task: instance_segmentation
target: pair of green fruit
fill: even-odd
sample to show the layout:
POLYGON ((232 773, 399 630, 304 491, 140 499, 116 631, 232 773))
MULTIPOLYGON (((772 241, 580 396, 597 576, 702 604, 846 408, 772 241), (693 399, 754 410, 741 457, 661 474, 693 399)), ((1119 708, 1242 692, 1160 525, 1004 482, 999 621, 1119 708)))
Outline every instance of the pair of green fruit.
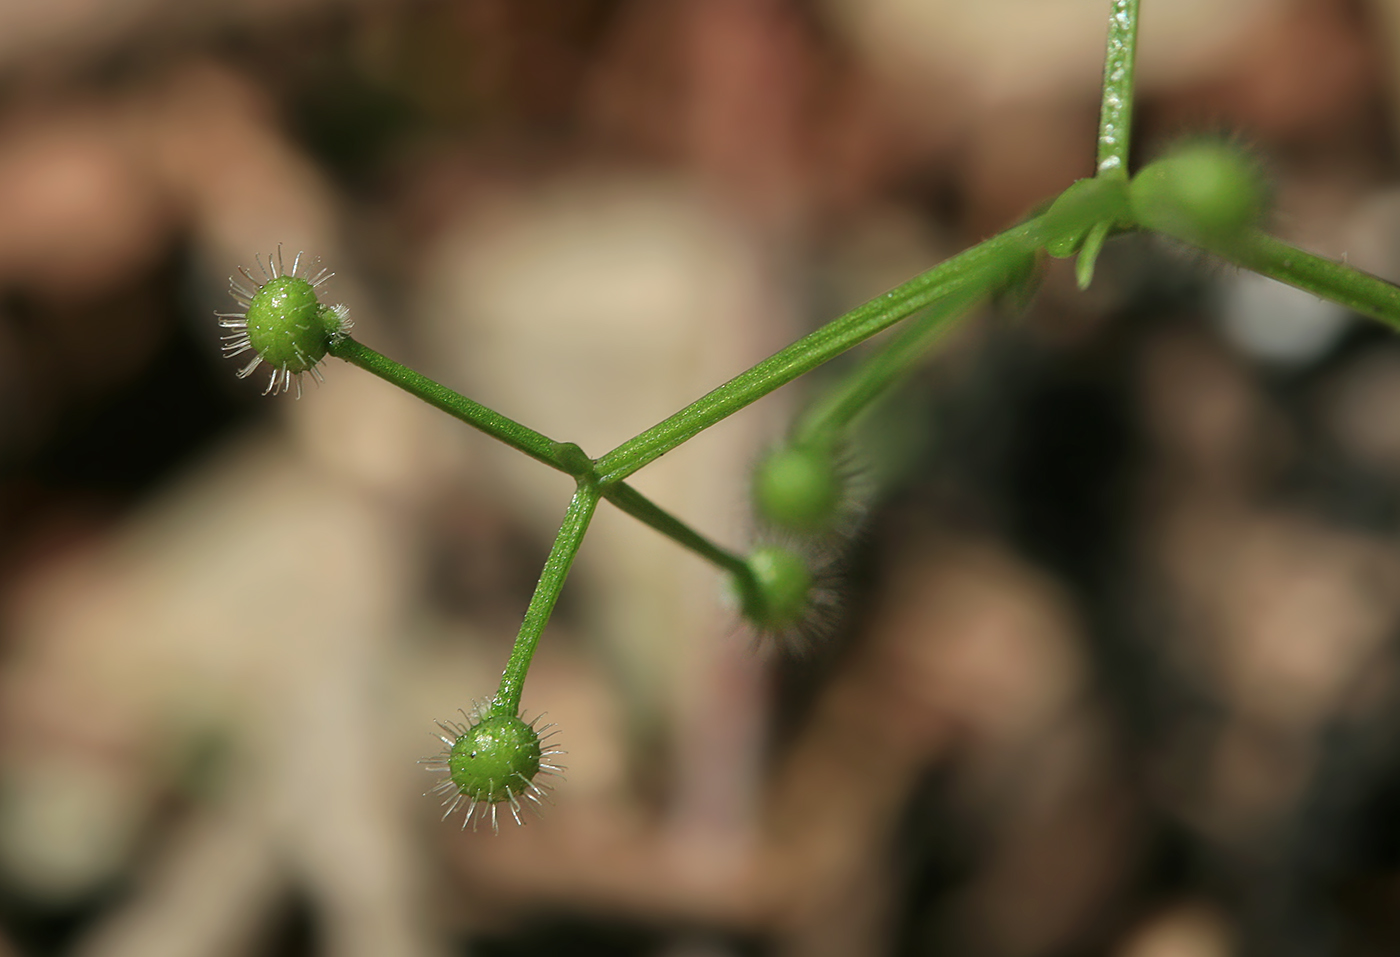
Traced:
MULTIPOLYGON (((838 522, 845 495, 845 482, 832 449, 823 443, 783 445, 768 454, 755 469, 752 492, 756 514, 772 529, 790 536, 819 536, 832 530, 838 522)), ((741 595, 741 611, 754 625, 766 631, 781 632, 797 627, 808 614, 814 579, 806 561, 797 551, 780 545, 762 545, 751 553, 747 562, 753 581, 750 593, 741 595)))
MULTIPOLYGON (((1186 146, 1144 168, 1123 188, 1122 181, 1084 180, 1078 196, 1073 188, 1063 197, 1069 202, 1099 203, 1109 219, 1122 219, 1210 247, 1227 246, 1239 240, 1260 218, 1266 199, 1259 171, 1246 156, 1224 144, 1202 142, 1186 146)), ((815 441, 784 446, 769 454, 755 470, 753 492, 756 513, 771 527, 795 536, 824 534, 836 524, 845 494, 845 483, 830 443, 815 441)), ((754 580, 752 593, 742 597, 744 615, 761 628, 780 631, 797 624, 806 613, 814 580, 805 562, 796 552, 780 546, 762 546, 753 552, 747 561, 754 580)), ((1081 244, 1088 229, 1060 239, 1057 255, 1072 254, 1081 244)))

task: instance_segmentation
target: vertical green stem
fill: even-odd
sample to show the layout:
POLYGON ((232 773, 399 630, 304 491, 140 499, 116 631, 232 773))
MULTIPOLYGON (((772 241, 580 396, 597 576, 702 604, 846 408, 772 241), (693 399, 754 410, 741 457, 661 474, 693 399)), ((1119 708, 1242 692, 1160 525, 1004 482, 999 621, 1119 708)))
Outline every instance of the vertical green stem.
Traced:
POLYGON ((1104 71, 1101 114, 1098 138, 1097 173, 1126 176, 1134 92, 1135 61, 1139 0, 1111 0, 1111 6, 1104 71))
POLYGON ((520 699, 527 671, 540 637, 549 619, 595 510, 600 494, 594 485, 581 482, 575 492, 527 609, 492 705, 492 713, 514 715, 518 713, 520 699))

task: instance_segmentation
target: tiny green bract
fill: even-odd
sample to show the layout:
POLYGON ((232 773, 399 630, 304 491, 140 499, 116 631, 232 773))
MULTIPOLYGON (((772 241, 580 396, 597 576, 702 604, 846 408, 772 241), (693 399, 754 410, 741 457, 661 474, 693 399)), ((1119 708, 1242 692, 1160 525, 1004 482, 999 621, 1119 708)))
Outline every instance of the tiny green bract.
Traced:
POLYGON ((300 274, 302 253, 298 252, 290 270, 286 270, 280 245, 274 257, 270 253, 266 266, 259 256, 256 261, 263 277, 260 282, 246 267, 238 270, 250 286, 230 276, 230 293, 244 311, 216 313, 221 327, 232 331, 223 336, 226 359, 251 351, 256 354, 237 374, 242 379, 266 362, 272 369, 264 394, 290 391, 294 383, 299 398, 302 376, 309 371, 319 382, 322 377, 317 367, 331 345, 346 334, 351 326, 347 306, 321 304, 317 294, 318 287, 335 274, 323 268, 310 277, 300 274))
POLYGON ((445 778, 429 792, 443 796, 444 820, 465 805, 464 828, 469 821, 475 829, 479 821, 489 816, 493 831, 498 830, 498 806, 506 805, 517 824, 521 824, 522 798, 537 807, 547 798, 549 788, 536 780, 539 775, 560 775, 564 769, 552 760, 564 751, 545 742, 559 732, 550 723, 537 728, 538 718, 528 722, 514 714, 491 713, 486 705, 467 717, 468 723, 438 722, 445 751, 424 760, 428 770, 446 774, 445 778))

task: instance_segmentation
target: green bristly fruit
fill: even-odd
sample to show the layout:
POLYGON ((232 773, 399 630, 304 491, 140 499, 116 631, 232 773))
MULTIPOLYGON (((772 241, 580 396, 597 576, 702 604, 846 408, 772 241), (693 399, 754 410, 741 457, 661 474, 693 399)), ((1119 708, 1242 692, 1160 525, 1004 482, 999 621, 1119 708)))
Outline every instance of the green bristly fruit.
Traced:
POLYGON ((452 745, 447 762, 449 775, 459 792, 470 799, 490 803, 503 802, 526 789, 540 769, 541 757, 540 740, 534 729, 517 716, 505 715, 490 715, 468 728, 452 745))
POLYGON ((776 527, 800 533, 820 532, 831 527, 839 509, 843 494, 843 483, 833 455, 829 450, 813 446, 791 446, 776 449, 764 459, 755 471, 753 491, 756 510, 761 517, 776 527))
POLYGON ((310 281, 294 276, 281 276, 265 282, 251 299, 246 316, 248 338, 253 348, 265 362, 294 374, 309 371, 324 357, 332 341, 341 331, 342 318, 334 308, 321 304, 310 281))
POLYGON ((1253 163, 1239 151, 1218 143, 1198 143, 1184 148, 1143 168, 1131 182, 1129 193, 1133 214, 1142 225, 1209 246, 1229 245, 1258 221, 1265 207, 1265 190, 1262 178, 1253 163))
POLYGON ((809 606, 813 578, 802 558, 790 550, 775 546, 764 546, 754 550, 748 560, 748 565, 754 580, 755 591, 744 597, 743 612, 750 621, 762 629, 776 631, 793 627, 800 623, 809 606))

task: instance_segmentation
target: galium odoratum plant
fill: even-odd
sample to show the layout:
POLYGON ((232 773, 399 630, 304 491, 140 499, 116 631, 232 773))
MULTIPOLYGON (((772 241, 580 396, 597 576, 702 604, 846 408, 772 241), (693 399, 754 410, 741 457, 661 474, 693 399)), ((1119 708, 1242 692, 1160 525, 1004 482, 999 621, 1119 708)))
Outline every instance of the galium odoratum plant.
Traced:
POLYGON ((506 805, 517 821, 520 809, 545 797, 538 776, 561 770, 539 727, 519 715, 521 691, 533 653, 599 502, 604 499, 728 574, 742 615, 761 632, 780 633, 798 626, 820 603, 820 587, 804 542, 826 536, 839 521, 848 492, 838 456, 858 418, 947 332, 990 296, 1032 285, 1041 255, 1073 259, 1080 288, 1091 284, 1097 257, 1111 234, 1154 231, 1400 328, 1400 286, 1285 244, 1258 229, 1267 195, 1256 165, 1229 143, 1191 141, 1129 176, 1129 155, 1139 0, 1111 0, 1095 171, 1070 186, 1034 216, 968 249, 817 329, 601 456, 589 457, 578 445, 544 436, 376 352, 350 336, 346 309, 321 303, 316 292, 327 275, 300 276, 300 255, 289 269, 259 263, 261 282, 246 270, 230 287, 243 311, 219 315, 231 332, 224 350, 232 356, 255 353, 240 376, 267 362, 272 371, 267 391, 284 392, 328 355, 361 367, 549 467, 572 476, 577 486, 528 606, 496 693, 460 724, 440 724, 444 749, 429 765, 445 776, 437 788, 449 815, 462 807, 473 824, 506 805), (786 543, 760 545, 745 554, 717 544, 638 492, 627 481, 632 474, 722 419, 877 334, 898 325, 895 335, 798 419, 788 440, 758 463, 752 492, 756 512, 786 543))

